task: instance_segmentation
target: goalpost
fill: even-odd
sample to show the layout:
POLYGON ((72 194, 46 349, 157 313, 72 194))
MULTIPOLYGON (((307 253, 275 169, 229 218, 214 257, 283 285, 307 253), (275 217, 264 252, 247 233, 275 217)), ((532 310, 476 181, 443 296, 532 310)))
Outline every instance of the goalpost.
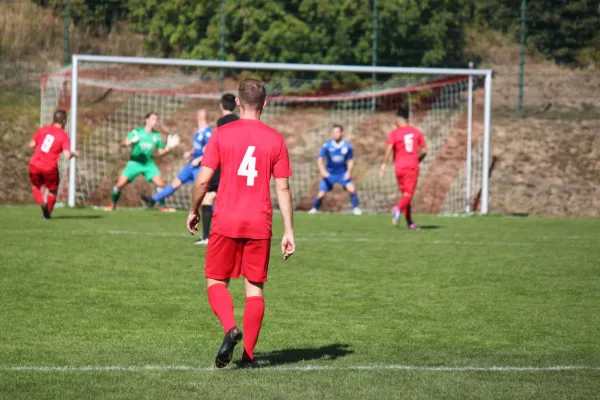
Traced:
MULTIPOLYGON (((215 129, 222 84, 225 92, 236 94, 238 81, 251 75, 266 81, 268 101, 262 120, 284 134, 289 147, 293 173, 292 184, 296 209, 309 209, 320 180, 316 160, 321 145, 329 138, 333 124, 343 124, 345 137, 355 148, 355 170, 353 175, 364 211, 386 212, 400 197, 391 167, 381 181, 377 176, 388 134, 394 127, 394 117, 398 107, 408 107, 412 124, 424 132, 429 153, 420 166, 420 179, 414 199, 414 212, 437 213, 488 213, 492 71, 477 69, 414 68, 212 61, 105 56, 73 55, 71 68, 42 76, 41 123, 46 125, 57 108, 67 109, 70 118, 68 128, 71 138, 71 149, 80 151, 80 158, 60 163, 63 179, 68 169, 68 179, 62 181, 58 197, 72 207, 76 205, 98 206, 108 204, 112 188, 128 158, 128 151, 117 144, 134 128, 143 125, 143 116, 152 110, 160 115, 160 134, 178 133, 182 140, 181 150, 156 160, 166 184, 170 182, 187 162, 181 155, 191 147, 192 136, 196 128, 195 111, 202 108, 209 112, 211 126, 215 129), (381 77, 376 87, 371 84, 371 73, 381 77), (220 70, 226 71, 224 81, 220 81, 220 70)), ((140 178, 123 192, 123 206, 140 206, 139 193, 149 193, 154 189, 140 178)), ((336 190, 324 203, 324 208, 337 211, 349 209, 349 202, 342 190, 336 190)), ((190 186, 185 184, 166 204, 176 208, 189 207, 190 186)))

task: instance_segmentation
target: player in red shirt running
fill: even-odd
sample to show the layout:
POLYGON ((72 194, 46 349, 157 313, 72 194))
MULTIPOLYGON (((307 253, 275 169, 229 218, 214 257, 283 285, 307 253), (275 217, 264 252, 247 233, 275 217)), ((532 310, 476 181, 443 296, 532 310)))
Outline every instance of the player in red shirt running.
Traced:
POLYGON ((392 212, 393 217, 392 221, 394 225, 398 226, 401 211, 404 215, 409 229, 418 230, 419 228, 413 221, 411 217, 411 201, 417 184, 419 172, 419 164, 425 157, 427 153, 425 140, 423 134, 415 127, 408 124, 409 113, 407 109, 402 108, 397 112, 396 121, 397 128, 389 134, 385 153, 383 163, 380 170, 380 178, 384 176, 386 167, 391 153, 394 152, 394 164, 397 181, 402 196, 397 206, 393 207, 392 212))
POLYGON ((200 218, 198 210, 207 191, 212 176, 217 167, 221 166, 221 175, 212 227, 206 255, 205 274, 207 281, 208 302, 224 328, 225 336, 216 357, 215 363, 218 368, 224 368, 231 360, 234 346, 244 338, 244 350, 241 364, 245 367, 261 368, 254 358, 254 349, 259 335, 264 313, 263 287, 267 277, 272 231, 272 207, 270 195, 270 177, 275 178, 277 196, 283 220, 284 233, 281 245, 284 261, 294 253, 295 245, 292 218, 292 200, 288 179, 292 174, 287 146, 281 134, 259 120, 266 103, 266 91, 262 82, 254 79, 245 79, 240 84, 236 101, 240 111, 240 119, 219 128, 212 136, 206 147, 201 169, 193 187, 191 209, 187 221, 188 230, 193 234, 197 229, 200 218), (233 301, 227 288, 231 278, 237 278, 243 275, 245 280, 246 301, 243 318, 244 336, 236 323, 233 311, 233 301))
POLYGON ((29 175, 32 186, 32 194, 37 204, 41 207, 44 218, 50 219, 55 203, 60 180, 58 165, 58 161, 62 152, 68 160, 72 157, 76 157, 78 153, 70 151, 70 138, 64 130, 67 120, 67 113, 63 110, 57 110, 53 116, 53 124, 48 126, 41 127, 35 134, 30 142, 29 147, 35 149, 29 164, 29 175))

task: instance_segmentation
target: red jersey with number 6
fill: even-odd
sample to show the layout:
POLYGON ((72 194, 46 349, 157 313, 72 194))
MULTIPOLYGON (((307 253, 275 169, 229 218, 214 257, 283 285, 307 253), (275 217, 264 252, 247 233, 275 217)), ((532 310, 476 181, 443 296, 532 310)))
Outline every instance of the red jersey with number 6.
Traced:
POLYGON ((272 207, 270 193, 271 178, 289 178, 292 174, 287 146, 282 135, 272 128, 258 120, 241 119, 222 126, 213 134, 205 149, 202 165, 215 170, 220 165, 221 175, 213 219, 213 232, 225 236, 233 238, 270 239, 272 235, 272 207))
POLYGON ((389 134, 387 144, 393 146, 394 156, 394 164, 396 170, 409 168, 412 169, 419 169, 419 156, 418 149, 425 147, 425 142, 423 134, 416 128, 410 125, 406 125, 396 129, 389 134))
POLYGON ((40 169, 47 170, 57 168, 60 155, 64 150, 69 150, 70 143, 70 139, 67 133, 61 128, 54 126, 42 126, 35 134, 32 139, 36 144, 34 153, 30 161, 30 165, 34 165, 40 169))

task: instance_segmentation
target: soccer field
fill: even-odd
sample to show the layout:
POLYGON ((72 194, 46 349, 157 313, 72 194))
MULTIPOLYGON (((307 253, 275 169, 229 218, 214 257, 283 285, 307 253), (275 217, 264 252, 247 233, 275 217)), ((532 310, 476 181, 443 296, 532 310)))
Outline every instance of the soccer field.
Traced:
MULTIPOLYGON (((297 253, 284 264, 279 253, 280 216, 274 217, 275 235, 269 282, 266 288, 266 315, 257 350, 263 370, 213 369, 214 356, 224 334, 206 299, 202 269, 205 247, 194 245, 185 228, 185 213, 163 214, 151 211, 127 210, 108 213, 86 209, 57 209, 53 220, 44 221, 38 207, 0 207, 0 397, 5 398, 319 398, 487 399, 600 398, 600 221, 501 217, 449 218, 419 215, 416 221, 426 228, 416 232, 392 228, 388 215, 296 215, 297 253)), ((243 309, 241 281, 231 284, 239 324, 243 309)), ((233 360, 242 355, 239 345, 233 360)))

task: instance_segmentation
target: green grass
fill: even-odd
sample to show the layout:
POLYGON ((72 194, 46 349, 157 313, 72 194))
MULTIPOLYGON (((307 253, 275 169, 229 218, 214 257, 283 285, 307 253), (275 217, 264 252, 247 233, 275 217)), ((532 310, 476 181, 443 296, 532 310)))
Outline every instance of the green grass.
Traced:
MULTIPOLYGON (((264 370, 210 370, 223 333, 207 304, 202 271, 205 247, 191 245, 192 239, 184 229, 184 213, 162 214, 149 211, 121 211, 111 214, 85 209, 56 209, 54 220, 44 221, 36 207, 1 207, 0 220, 0 397, 7 398, 319 398, 453 398, 457 399, 556 398, 599 398, 600 382, 600 221, 527 218, 450 218, 423 216, 417 222, 430 227, 417 232, 393 229, 384 215, 297 215, 297 254, 285 263, 274 253, 266 292, 267 312, 257 350, 264 370), (588 369, 552 371, 446 371, 389 369, 384 366, 519 367, 582 366, 588 369), (132 370, 13 370, 17 367, 137 367, 132 370), (195 367, 189 370, 145 369, 147 365, 195 367), (311 365, 322 369, 300 369, 311 365)), ((241 281, 232 283, 238 321, 243 310, 241 281)), ((280 218, 275 215, 276 239, 280 234, 280 218)))

